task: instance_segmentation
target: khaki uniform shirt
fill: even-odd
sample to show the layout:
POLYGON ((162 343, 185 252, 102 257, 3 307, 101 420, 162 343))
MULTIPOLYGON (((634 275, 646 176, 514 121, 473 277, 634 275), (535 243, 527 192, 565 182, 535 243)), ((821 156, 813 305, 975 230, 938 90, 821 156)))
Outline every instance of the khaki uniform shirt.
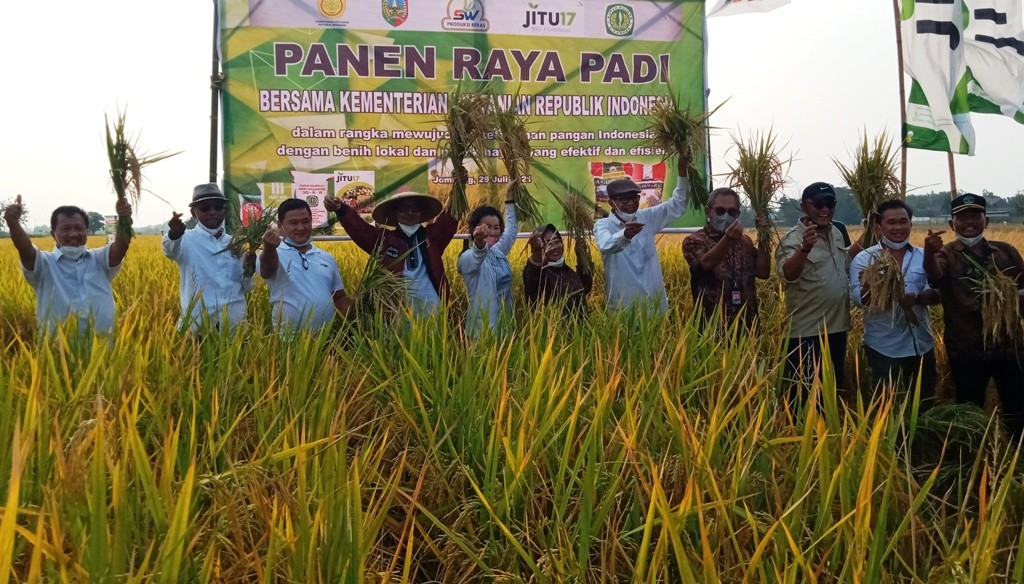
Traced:
POLYGON ((801 275, 794 282, 786 281, 782 268, 783 264, 797 253, 802 245, 803 225, 799 223, 782 238, 776 253, 776 268, 784 283, 786 309, 791 321, 790 338, 812 337, 824 333, 836 333, 850 330, 850 286, 848 273, 849 262, 842 235, 835 226, 829 230, 827 239, 819 238, 808 255, 801 275))

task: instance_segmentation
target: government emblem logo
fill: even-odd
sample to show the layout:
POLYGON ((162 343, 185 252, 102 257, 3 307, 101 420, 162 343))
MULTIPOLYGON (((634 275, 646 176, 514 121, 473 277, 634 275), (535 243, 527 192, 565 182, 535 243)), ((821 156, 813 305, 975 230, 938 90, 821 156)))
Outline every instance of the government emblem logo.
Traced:
POLYGON ((321 14, 326 18, 335 19, 341 17, 345 11, 346 7, 346 3, 345 0, 318 0, 318 8, 321 14))
POLYGON ((635 19, 632 7, 624 4, 612 4, 607 7, 605 19, 607 33, 614 36, 624 37, 632 35, 634 30, 634 23, 635 19))
POLYGON ((408 19, 408 0, 381 0, 382 11, 382 15, 385 21, 392 27, 399 27, 408 19))

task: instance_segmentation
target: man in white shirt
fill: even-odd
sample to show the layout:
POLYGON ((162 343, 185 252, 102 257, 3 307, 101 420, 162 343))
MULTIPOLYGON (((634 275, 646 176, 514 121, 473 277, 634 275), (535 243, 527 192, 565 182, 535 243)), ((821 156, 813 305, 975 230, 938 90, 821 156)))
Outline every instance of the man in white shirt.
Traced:
POLYGON ((255 253, 243 259, 237 258, 226 250, 231 238, 225 231, 225 218, 229 202, 215 183, 199 184, 194 188, 190 211, 197 221, 196 226, 187 230, 180 213, 174 213, 168 224, 169 228, 161 243, 164 255, 178 264, 180 273, 180 295, 181 317, 179 325, 195 331, 202 327, 220 328, 225 323, 230 329, 242 322, 246 315, 246 295, 253 287, 252 277, 255 263, 255 253))
MULTIPOLYGON (((78 333, 87 332, 90 322, 97 332, 110 333, 114 325, 115 310, 111 282, 118 272, 129 247, 130 239, 119 230, 112 244, 91 250, 86 249, 88 234, 88 214, 77 206, 60 206, 51 213, 51 234, 57 246, 54 252, 44 252, 35 247, 20 223, 23 211, 21 195, 18 195, 14 204, 7 206, 5 218, 12 241, 19 254, 23 274, 36 293, 37 299, 36 317, 38 326, 50 333, 70 318, 77 319, 78 333)), ((131 218, 132 208, 128 201, 120 200, 115 207, 119 217, 131 218)))
POLYGON ((263 249, 258 259, 257 268, 269 286, 275 321, 289 332, 305 329, 317 333, 332 322, 336 311, 346 316, 351 309, 352 303, 345 293, 339 269, 332 255, 312 245, 312 217, 309 205, 303 199, 288 199, 278 207, 278 227, 268 229, 263 238, 263 249))
POLYGON ((910 245, 909 241, 912 225, 912 211, 903 200, 893 199, 881 203, 876 209, 876 227, 881 242, 862 251, 853 259, 849 273, 853 302, 863 308, 864 344, 866 358, 870 372, 871 387, 876 388, 879 383, 895 383, 903 389, 913 391, 920 371, 920 400, 922 408, 929 408, 933 401, 936 376, 934 345, 928 306, 939 303, 939 294, 929 286, 924 266, 924 249, 910 245), (871 289, 862 279, 864 270, 882 258, 884 254, 890 255, 903 272, 904 294, 898 305, 891 311, 871 307, 871 289))
POLYGON ((648 307, 661 315, 668 310, 668 302, 655 240, 657 233, 685 212, 689 199, 690 187, 686 172, 691 160, 681 158, 678 165, 679 180, 671 198, 652 207, 638 210, 641 190, 631 179, 619 179, 608 184, 607 189, 612 214, 596 221, 594 227, 595 242, 602 255, 605 274, 605 287, 607 306, 611 308, 648 307))

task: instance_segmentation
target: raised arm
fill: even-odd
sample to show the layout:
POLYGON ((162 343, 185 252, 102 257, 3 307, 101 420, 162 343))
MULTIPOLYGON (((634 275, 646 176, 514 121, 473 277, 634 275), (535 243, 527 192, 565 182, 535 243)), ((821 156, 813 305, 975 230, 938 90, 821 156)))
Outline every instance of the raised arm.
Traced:
POLYGON ((946 270, 943 262, 940 262, 938 256, 943 246, 941 235, 944 233, 944 229, 934 233, 930 228, 925 239, 923 264, 930 285, 935 286, 944 279, 946 270))
POLYGON ((364 220, 359 214, 338 199, 329 197, 325 201, 325 208, 329 211, 334 211, 336 215, 346 232, 359 247, 368 253, 372 253, 379 244, 385 232, 383 228, 371 225, 364 220))
POLYGON ((496 250, 506 256, 510 253, 518 235, 518 223, 516 206, 514 202, 507 201, 505 208, 505 228, 501 236, 494 246, 496 250))
POLYGON ((20 194, 16 196, 15 202, 7 207, 5 211, 5 219, 12 242, 19 253, 19 257, 24 269, 30 272, 34 271, 37 252, 29 237, 20 223, 23 212, 22 199, 20 194))
POLYGON ((186 228, 185 223, 181 220, 182 213, 172 212, 172 217, 168 224, 168 230, 162 239, 161 246, 165 257, 176 261, 180 258, 181 254, 182 237, 186 228))
MULTIPOLYGON (((113 268, 120 265, 127 253, 130 243, 130 238, 121 230, 117 230, 114 241, 110 247, 108 261, 109 267, 113 268)), ((128 219, 127 223, 131 224, 132 208, 126 199, 120 199, 116 204, 116 212, 118 217, 128 219)))
POLYGON ((262 250, 259 259, 259 270, 261 277, 267 280, 273 279, 277 274, 280 262, 277 249, 282 241, 282 237, 276 226, 270 226, 266 231, 262 239, 263 243, 262 250))

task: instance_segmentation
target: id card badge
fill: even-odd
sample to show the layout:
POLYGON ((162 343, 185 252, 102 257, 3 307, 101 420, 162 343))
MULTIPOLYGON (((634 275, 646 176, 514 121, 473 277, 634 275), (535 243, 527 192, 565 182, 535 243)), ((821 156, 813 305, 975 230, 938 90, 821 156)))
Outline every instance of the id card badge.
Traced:
POLYGON ((738 290, 731 290, 731 302, 732 306, 739 306, 741 303, 741 292, 738 290))

